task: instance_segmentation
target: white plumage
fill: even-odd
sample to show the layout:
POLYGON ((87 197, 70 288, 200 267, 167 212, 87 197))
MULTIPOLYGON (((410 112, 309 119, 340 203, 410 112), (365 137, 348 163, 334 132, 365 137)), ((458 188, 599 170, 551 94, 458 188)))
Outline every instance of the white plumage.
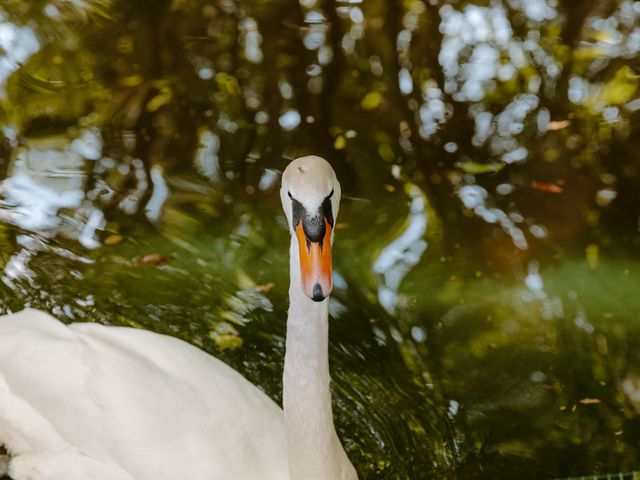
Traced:
POLYGON ((260 478, 280 480, 287 477, 286 437, 282 412, 266 395, 221 361, 178 339, 132 328, 103 326, 89 323, 66 326, 45 313, 34 310, 26 310, 17 314, 0 317, 0 442, 10 447, 13 458, 10 474, 17 480, 24 478, 61 479, 172 479, 187 478, 195 480, 260 478), (77 463, 77 477, 67 469, 77 463))

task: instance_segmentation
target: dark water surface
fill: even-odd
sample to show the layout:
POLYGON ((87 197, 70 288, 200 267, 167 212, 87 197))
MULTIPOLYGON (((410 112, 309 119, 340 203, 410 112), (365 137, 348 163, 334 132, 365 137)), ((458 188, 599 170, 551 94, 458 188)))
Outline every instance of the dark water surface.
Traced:
POLYGON ((29 305, 48 310, 63 320, 135 326, 178 336, 225 360, 276 399, 280 399, 288 278, 288 234, 277 194, 280 170, 294 157, 315 152, 329 159, 338 173, 344 193, 336 234, 331 356, 338 430, 362 478, 558 478, 640 470, 640 88, 640 2, 592 0, 397 1, 385 0, 252 0, 1 0, 0 15, 0 309, 7 312, 29 305))

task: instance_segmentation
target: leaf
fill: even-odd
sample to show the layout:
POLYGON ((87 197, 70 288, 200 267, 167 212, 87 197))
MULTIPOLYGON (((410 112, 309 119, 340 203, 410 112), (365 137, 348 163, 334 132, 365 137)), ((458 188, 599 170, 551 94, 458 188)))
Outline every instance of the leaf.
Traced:
POLYGON ((584 398, 579 400, 579 403, 585 405, 598 404, 602 403, 602 400, 595 398, 584 398))
POLYGON ((383 97, 381 93, 375 91, 371 91, 362 99, 361 103, 361 107, 365 110, 373 110, 379 107, 382 101, 383 101, 383 97))
POLYGON ((114 235, 110 235, 104 240, 104 244, 110 246, 116 245, 120 243, 123 239, 123 237, 122 236, 113 234, 114 235))
POLYGON ((550 183, 534 181, 532 183, 532 188, 545 192, 559 194, 564 192, 564 188, 554 183, 550 183))
POLYGON ((256 287, 260 293, 265 294, 269 293, 275 286, 276 285, 272 282, 270 282, 263 285, 260 285, 256 287))
POLYGON ((346 140, 344 136, 342 135, 338 135, 335 140, 334 144, 334 148, 337 150, 341 150, 345 148, 346 144, 346 140))
POLYGON ((556 131, 561 130, 569 126, 571 122, 569 121, 571 120, 557 120, 553 121, 550 121, 548 125, 547 126, 547 130, 550 131, 556 131))
POLYGON ((169 263, 169 258, 164 256, 160 254, 150 254, 141 258, 136 262, 140 265, 164 265, 169 263))
POLYGON ((473 174, 479 174, 494 173, 498 172, 504 168, 505 164, 503 163, 498 163, 494 162, 485 164, 471 161, 461 162, 456 163, 456 167, 460 168, 462 170, 466 173, 473 174))
POLYGON ((215 329, 209 333, 209 337, 215 342, 218 349, 222 351, 227 350, 232 350, 241 347, 243 343, 243 341, 235 327, 226 322, 221 322, 215 326, 215 329))
POLYGON ((242 346, 243 342, 242 338, 238 336, 230 334, 216 334, 211 336, 220 351, 231 350, 237 349, 242 346))

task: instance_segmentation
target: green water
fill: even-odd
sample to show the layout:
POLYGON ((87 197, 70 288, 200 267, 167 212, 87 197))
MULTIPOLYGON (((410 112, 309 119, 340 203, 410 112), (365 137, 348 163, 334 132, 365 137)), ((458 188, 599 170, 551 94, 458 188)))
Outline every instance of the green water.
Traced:
POLYGON ((325 156, 335 167, 343 189, 334 254, 337 277, 332 302, 330 351, 337 428, 361 478, 564 478, 640 470, 640 266, 638 259, 640 240, 640 1, 329 1, 4 0, 0 6, 0 307, 3 312, 30 305, 50 311, 63 320, 135 326, 180 337, 227 361, 279 402, 288 282, 288 233, 278 197, 278 173, 296 156, 313 153, 325 156))

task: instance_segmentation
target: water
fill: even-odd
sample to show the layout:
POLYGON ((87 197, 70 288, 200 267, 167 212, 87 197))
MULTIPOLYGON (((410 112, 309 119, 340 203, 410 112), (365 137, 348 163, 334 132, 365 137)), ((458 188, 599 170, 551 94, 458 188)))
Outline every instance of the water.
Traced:
POLYGON ((287 299, 288 235, 277 193, 280 172, 291 158, 308 153, 322 154, 334 164, 344 191, 336 233, 331 358, 338 431, 362 478, 558 478, 632 471, 638 468, 640 423, 639 210, 638 198, 640 1, 569 3, 558 5, 548 0, 491 2, 291 1, 4 0, 0 9, 0 227, 0 306, 4 312, 30 305, 49 310, 62 320, 136 326, 182 338, 227 361, 279 402, 287 299))

